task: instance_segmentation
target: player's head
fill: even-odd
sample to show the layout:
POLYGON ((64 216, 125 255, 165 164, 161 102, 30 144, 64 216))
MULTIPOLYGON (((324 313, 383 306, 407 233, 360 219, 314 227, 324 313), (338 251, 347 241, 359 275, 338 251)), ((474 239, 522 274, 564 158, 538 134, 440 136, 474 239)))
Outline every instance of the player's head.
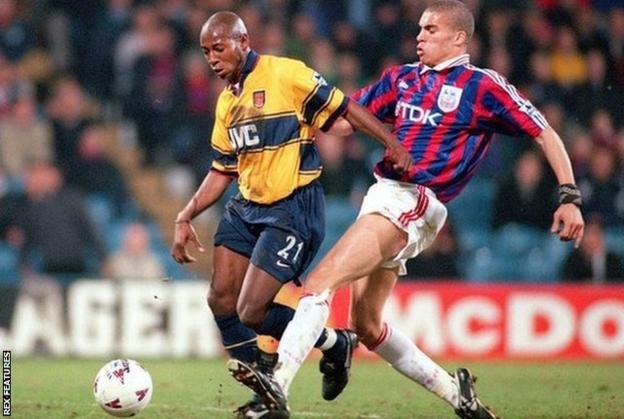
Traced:
POLYGON ((435 2, 424 11, 419 22, 420 30, 417 39, 417 52, 422 63, 432 67, 448 59, 466 52, 469 41, 474 31, 474 19, 472 14, 465 4, 457 0, 441 0, 435 2))
POLYGON ((231 12, 219 12, 212 15, 204 24, 201 30, 200 37, 200 45, 204 55, 211 68, 219 78, 226 79, 232 83, 237 81, 249 49, 249 39, 246 28, 241 18, 237 15, 231 12))

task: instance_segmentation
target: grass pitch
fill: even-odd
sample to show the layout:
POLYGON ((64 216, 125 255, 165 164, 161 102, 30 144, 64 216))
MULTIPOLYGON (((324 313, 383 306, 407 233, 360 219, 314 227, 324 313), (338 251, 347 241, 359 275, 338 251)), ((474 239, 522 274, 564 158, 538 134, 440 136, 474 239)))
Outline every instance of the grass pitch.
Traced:
MULTIPOLYGON (((480 397, 504 418, 624 418, 624 363, 482 363, 466 362, 467 366, 480 378, 476 386, 480 397)), ((355 360, 351 381, 345 392, 334 402, 325 402, 320 396, 320 377, 315 360, 307 362, 292 386, 290 404, 293 418, 441 418, 454 417, 450 407, 417 385, 397 373, 382 362, 355 360)), ((140 360, 153 377, 154 393, 151 403, 139 417, 144 418, 231 418, 233 409, 247 400, 251 393, 236 383, 228 374, 223 360, 200 361, 140 360)), ((29 419, 36 418, 103 418, 110 417, 96 405, 91 393, 92 379, 106 360, 44 359, 13 359, 12 417, 29 419)), ((452 371, 460 363, 446 363, 445 367, 452 371)))

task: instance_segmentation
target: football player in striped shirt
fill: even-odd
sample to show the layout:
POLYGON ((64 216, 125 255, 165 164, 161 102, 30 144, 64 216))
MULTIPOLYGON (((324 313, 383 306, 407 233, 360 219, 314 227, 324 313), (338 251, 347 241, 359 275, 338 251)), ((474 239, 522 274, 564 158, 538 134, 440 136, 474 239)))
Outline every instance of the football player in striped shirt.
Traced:
MULTIPOLYGON (((326 82, 320 75, 299 61, 257 53, 251 49, 245 25, 235 13, 220 12, 211 16, 201 29, 200 44, 208 63, 217 76, 229 82, 218 98, 211 142, 215 157, 210 171, 193 197, 176 218, 172 257, 181 264, 196 260, 187 252, 187 244, 191 243, 204 250, 191 224, 192 219, 214 204, 222 195, 232 180, 237 178, 240 193, 228 202, 214 238, 214 270, 207 300, 220 332, 224 346, 232 357, 251 363, 256 361, 270 372, 272 360, 256 348, 257 335, 269 335, 279 340, 295 310, 272 301, 283 284, 292 281, 300 284, 301 276, 316 254, 324 236, 324 195, 318 180, 322 167, 313 137, 316 130, 326 130, 341 116, 358 129, 377 139, 385 146, 392 165, 400 172, 408 170, 412 162, 408 153, 382 123, 363 107, 326 82)), ((323 398, 333 400, 347 384, 351 355, 357 343, 355 333, 345 330, 323 329, 315 343, 322 352, 323 398)), ((240 417, 264 417, 272 414, 260 400, 253 400, 236 411, 240 417)))
MULTIPOLYGON (((416 162, 408 172, 398 173, 385 158, 375 168, 376 183, 367 191, 357 220, 310 274, 294 318, 287 328, 278 348, 279 363, 273 379, 248 369, 255 380, 263 383, 259 393, 266 400, 275 402, 282 411, 288 411, 286 396, 292 379, 320 334, 329 314, 329 303, 332 293, 343 285, 352 284, 351 322, 361 342, 388 362, 398 371, 448 402, 460 418, 495 418, 494 414, 476 398, 472 375, 465 367, 449 374, 415 346, 414 341, 382 320, 382 309, 400 274, 405 272, 405 260, 414 257, 432 243, 447 218, 445 203, 457 196, 469 180, 484 157, 494 133, 530 137, 540 145, 560 184, 560 205, 554 215, 552 231, 565 241, 572 240, 578 245, 583 235, 584 223, 580 211, 581 197, 575 182, 569 158, 561 140, 539 111, 498 73, 470 65, 466 47, 474 29, 474 17, 462 2, 454 0, 435 1, 425 10, 419 22, 421 29, 417 38, 418 63, 397 66, 387 69, 379 80, 355 93, 353 99, 365 106, 381 120, 392 125, 393 132, 416 162)), ((333 133, 347 134, 352 130, 348 121, 339 120, 332 129, 333 133)))

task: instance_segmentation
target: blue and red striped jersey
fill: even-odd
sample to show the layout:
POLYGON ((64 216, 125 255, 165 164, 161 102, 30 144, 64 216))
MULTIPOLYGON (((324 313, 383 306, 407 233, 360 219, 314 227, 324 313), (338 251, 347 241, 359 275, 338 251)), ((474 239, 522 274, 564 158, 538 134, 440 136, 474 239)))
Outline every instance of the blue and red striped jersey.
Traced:
POLYGON ((508 135, 537 137, 547 125, 545 118, 536 108, 499 74, 492 70, 479 68, 469 64, 469 57, 466 53, 431 68, 419 63, 389 67, 376 82, 354 93, 353 98, 366 107, 381 120, 392 125, 392 131, 401 143, 411 154, 415 163, 409 173, 399 174, 385 158, 376 165, 375 172, 383 177, 426 186, 433 190, 442 202, 447 202, 457 196, 467 183, 484 157, 494 132, 508 135))

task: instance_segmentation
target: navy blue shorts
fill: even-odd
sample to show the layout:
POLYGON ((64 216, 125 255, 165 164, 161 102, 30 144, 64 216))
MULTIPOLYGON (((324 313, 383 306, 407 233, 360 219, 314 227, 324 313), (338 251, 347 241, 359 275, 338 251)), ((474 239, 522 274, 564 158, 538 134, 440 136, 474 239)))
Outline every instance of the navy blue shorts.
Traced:
POLYGON ((323 191, 317 180, 293 192, 290 196, 271 205, 257 204, 244 199, 240 194, 231 199, 226 205, 224 215, 215 234, 214 241, 215 246, 223 246, 249 258, 253 264, 270 274, 283 283, 293 280, 300 285, 300 277, 309 265, 317 253, 324 237, 325 203, 323 191))

